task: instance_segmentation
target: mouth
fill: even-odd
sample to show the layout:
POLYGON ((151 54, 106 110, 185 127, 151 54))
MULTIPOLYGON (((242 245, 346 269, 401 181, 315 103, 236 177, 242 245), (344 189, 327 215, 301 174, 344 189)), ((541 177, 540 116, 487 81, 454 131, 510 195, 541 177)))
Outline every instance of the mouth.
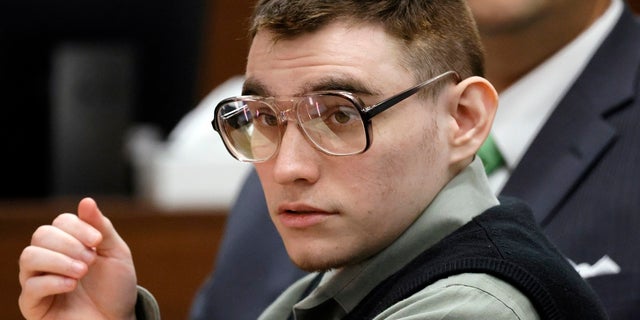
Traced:
POLYGON ((281 210, 281 214, 305 214, 316 213, 320 213, 324 211, 318 210, 297 210, 287 209, 282 211, 281 210))
POLYGON ((331 212, 310 206, 297 204, 280 205, 278 212, 278 218, 282 225, 289 228, 298 229, 303 229, 312 227, 322 223, 332 216, 337 215, 337 212, 331 212))

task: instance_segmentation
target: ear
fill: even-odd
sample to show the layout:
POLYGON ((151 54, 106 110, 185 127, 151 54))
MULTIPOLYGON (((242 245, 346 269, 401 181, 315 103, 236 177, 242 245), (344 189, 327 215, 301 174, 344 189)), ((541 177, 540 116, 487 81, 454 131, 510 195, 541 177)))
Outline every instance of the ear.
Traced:
POLYGON ((452 103, 449 110, 453 129, 449 137, 449 142, 451 153, 450 163, 455 164, 459 163, 467 159, 471 160, 478 150, 490 132, 493 121, 498 104, 498 95, 492 84, 487 80, 481 77, 474 76, 465 79, 456 86, 457 103, 452 103))

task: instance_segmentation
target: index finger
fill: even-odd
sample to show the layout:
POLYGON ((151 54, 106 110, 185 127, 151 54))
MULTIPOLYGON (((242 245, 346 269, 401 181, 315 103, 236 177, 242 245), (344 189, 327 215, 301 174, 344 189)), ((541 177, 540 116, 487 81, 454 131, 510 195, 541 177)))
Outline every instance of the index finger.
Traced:
POLYGON ((95 247, 99 255, 105 255, 113 257, 128 258, 131 254, 128 247, 119 235, 111 222, 106 216, 104 216, 93 199, 88 197, 81 200, 78 205, 78 215, 80 219, 86 222, 98 230, 102 236, 102 241, 95 247))

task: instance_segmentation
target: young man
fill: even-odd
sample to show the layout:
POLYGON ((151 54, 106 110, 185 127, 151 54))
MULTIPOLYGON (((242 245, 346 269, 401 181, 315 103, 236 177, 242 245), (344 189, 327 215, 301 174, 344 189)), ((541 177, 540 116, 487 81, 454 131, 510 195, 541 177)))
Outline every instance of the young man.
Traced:
MULTIPOLYGON (((292 286, 262 314, 261 319, 400 319, 404 318, 441 319, 448 316, 457 319, 606 319, 596 295, 557 250, 545 239, 525 205, 509 198, 500 203, 490 191, 482 164, 475 154, 490 130, 497 103, 497 92, 484 77, 480 42, 465 2, 448 0, 380 1, 305 1, 267 0, 258 2, 253 21, 243 96, 223 100, 216 108, 213 126, 221 135, 230 153, 240 160, 253 162, 265 192, 269 213, 293 262, 304 270, 315 272, 292 286)), ((21 310, 27 319, 60 318, 104 319, 157 318, 157 309, 144 290, 136 291, 136 279, 130 251, 92 199, 84 199, 79 203, 78 216, 63 214, 34 233, 31 245, 24 250, 20 260, 21 310), (141 293, 136 307, 136 292, 141 293)))
MULTIPOLYGON (((565 1, 545 0, 467 0, 479 27, 481 38, 487 53, 486 76, 500 93, 500 104, 492 129, 492 135, 504 158, 504 165, 488 175, 495 194, 518 196, 529 204, 547 236, 553 241, 600 296, 612 319, 631 319, 640 313, 640 263, 636 243, 640 243, 640 233, 635 231, 640 222, 640 190, 637 186, 640 176, 639 158, 640 116, 640 22, 622 0, 565 1)), ((193 319, 253 318, 283 290, 304 273, 289 261, 279 237, 268 219, 260 185, 256 175, 252 171, 229 215, 227 227, 212 276, 203 286, 192 309, 193 319), (220 314, 216 308, 220 303, 230 307, 220 314), (261 261, 257 273, 254 261, 261 261), (240 295, 246 298, 240 300, 231 298, 240 295), (248 237, 259 244, 249 243, 248 237), (258 282, 267 277, 269 282, 258 282)))

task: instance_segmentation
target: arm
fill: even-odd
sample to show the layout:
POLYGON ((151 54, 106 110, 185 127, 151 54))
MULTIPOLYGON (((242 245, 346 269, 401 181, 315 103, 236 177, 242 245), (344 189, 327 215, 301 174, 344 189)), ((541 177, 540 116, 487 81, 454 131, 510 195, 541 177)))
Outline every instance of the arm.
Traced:
POLYGON ((19 305, 23 316, 28 319, 135 319, 135 306, 137 295, 136 276, 131 254, 127 245, 118 234, 109 220, 99 210, 94 200, 86 198, 79 202, 77 215, 65 213, 60 215, 49 225, 39 227, 32 236, 31 244, 23 250, 19 263, 20 270, 19 278, 22 289, 19 299, 19 305))

